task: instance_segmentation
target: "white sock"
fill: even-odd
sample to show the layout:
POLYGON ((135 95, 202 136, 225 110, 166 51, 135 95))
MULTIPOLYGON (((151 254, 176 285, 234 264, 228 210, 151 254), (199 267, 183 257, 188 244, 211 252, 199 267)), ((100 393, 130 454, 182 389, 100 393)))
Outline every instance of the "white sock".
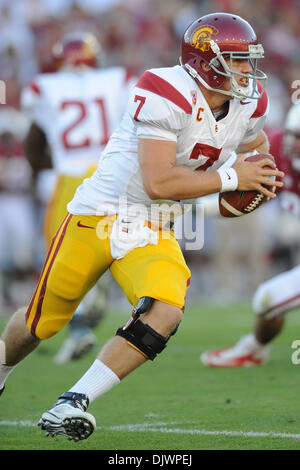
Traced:
POLYGON ((13 370, 16 366, 8 366, 1 364, 0 365, 0 390, 4 387, 6 380, 7 379, 9 375, 13 370))
POLYGON ((90 403, 100 396, 107 392, 116 385, 120 383, 119 377, 109 368, 102 362, 97 358, 92 365, 76 384, 69 390, 71 392, 82 393, 88 396, 90 403))

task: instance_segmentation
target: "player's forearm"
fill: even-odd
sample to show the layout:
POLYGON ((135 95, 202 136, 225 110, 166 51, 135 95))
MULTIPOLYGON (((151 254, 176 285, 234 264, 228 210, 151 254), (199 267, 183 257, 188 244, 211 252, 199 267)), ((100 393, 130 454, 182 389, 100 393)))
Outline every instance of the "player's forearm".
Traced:
POLYGON ((221 190, 221 180, 217 172, 213 172, 193 171, 192 169, 181 166, 175 166, 177 146, 175 142, 169 141, 161 141, 149 139, 139 139, 138 148, 139 161, 142 175, 144 188, 150 198, 154 200, 161 199, 179 200, 182 199, 191 199, 218 192, 221 190))
POLYGON ((173 200, 190 199, 200 197, 218 192, 221 190, 221 181, 217 171, 208 172, 196 171, 192 171, 186 168, 180 167, 172 167, 158 179, 154 181, 148 181, 145 186, 146 191, 151 199, 168 199, 173 200))

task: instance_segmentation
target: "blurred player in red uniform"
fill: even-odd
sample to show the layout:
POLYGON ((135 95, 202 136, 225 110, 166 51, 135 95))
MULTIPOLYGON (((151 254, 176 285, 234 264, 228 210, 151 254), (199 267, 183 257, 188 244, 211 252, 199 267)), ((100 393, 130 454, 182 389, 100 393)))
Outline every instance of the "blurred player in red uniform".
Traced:
MULTIPOLYGON (((244 336, 233 347, 217 350, 205 351, 200 357, 205 366, 220 368, 233 367, 240 367, 263 364, 269 359, 271 342, 282 330, 286 313, 300 306, 300 265, 282 273, 261 284, 255 293, 253 299, 253 309, 257 316, 254 332, 244 336)), ((280 190, 280 202, 282 209, 291 212, 296 218, 300 218, 300 103, 291 107, 286 118, 285 129, 270 136, 270 152, 275 158, 278 167, 285 172, 284 183, 284 188, 280 190)))

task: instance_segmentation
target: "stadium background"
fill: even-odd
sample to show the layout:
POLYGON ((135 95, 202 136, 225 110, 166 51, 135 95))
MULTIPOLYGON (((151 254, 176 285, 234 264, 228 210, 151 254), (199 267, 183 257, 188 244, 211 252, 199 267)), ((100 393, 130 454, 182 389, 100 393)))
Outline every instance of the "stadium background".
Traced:
MULTIPOLYGON (((194 1, 172 0, 50 0, 0 0, 0 78, 6 84, 6 105, 0 105, 0 304, 2 312, 12 312, 14 308, 28 301, 44 258, 41 224, 48 190, 32 173, 23 155, 22 142, 28 126, 27 119, 20 109, 20 93, 23 87, 31 81, 38 72, 52 72, 51 51, 53 44, 68 31, 89 30, 99 38, 104 51, 104 66, 123 65, 136 75, 140 75, 146 68, 170 66, 178 63, 181 36, 186 26, 195 18, 214 11, 232 12, 240 15, 251 23, 264 46, 266 58, 260 65, 269 75, 268 91, 271 104, 270 116, 267 122, 268 132, 274 132, 282 126, 294 92, 293 84, 300 76, 300 34, 299 21, 300 5, 298 0, 210 0, 194 1), (8 222, 9 200, 19 201, 18 228, 8 222)), ((277 201, 272 201, 252 215, 234 220, 207 218, 205 224, 204 246, 202 250, 186 252, 186 257, 192 271, 192 282, 188 303, 211 302, 222 304, 250 300, 258 284, 273 275, 294 266, 299 260, 299 223, 279 210, 277 201)), ((116 285, 112 282, 111 305, 123 305, 124 300, 116 285)))

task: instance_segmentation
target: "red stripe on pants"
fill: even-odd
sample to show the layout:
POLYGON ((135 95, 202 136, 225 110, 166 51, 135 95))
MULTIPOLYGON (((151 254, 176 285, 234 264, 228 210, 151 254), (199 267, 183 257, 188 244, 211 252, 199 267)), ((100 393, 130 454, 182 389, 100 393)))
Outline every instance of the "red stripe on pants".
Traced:
POLYGON ((63 240, 69 223, 73 215, 69 214, 66 219, 64 227, 52 257, 50 264, 48 268, 45 276, 43 282, 39 296, 37 310, 31 326, 31 332, 34 336, 35 334, 36 328, 38 323, 41 316, 41 312, 45 293, 46 289, 47 281, 52 267, 63 240))

